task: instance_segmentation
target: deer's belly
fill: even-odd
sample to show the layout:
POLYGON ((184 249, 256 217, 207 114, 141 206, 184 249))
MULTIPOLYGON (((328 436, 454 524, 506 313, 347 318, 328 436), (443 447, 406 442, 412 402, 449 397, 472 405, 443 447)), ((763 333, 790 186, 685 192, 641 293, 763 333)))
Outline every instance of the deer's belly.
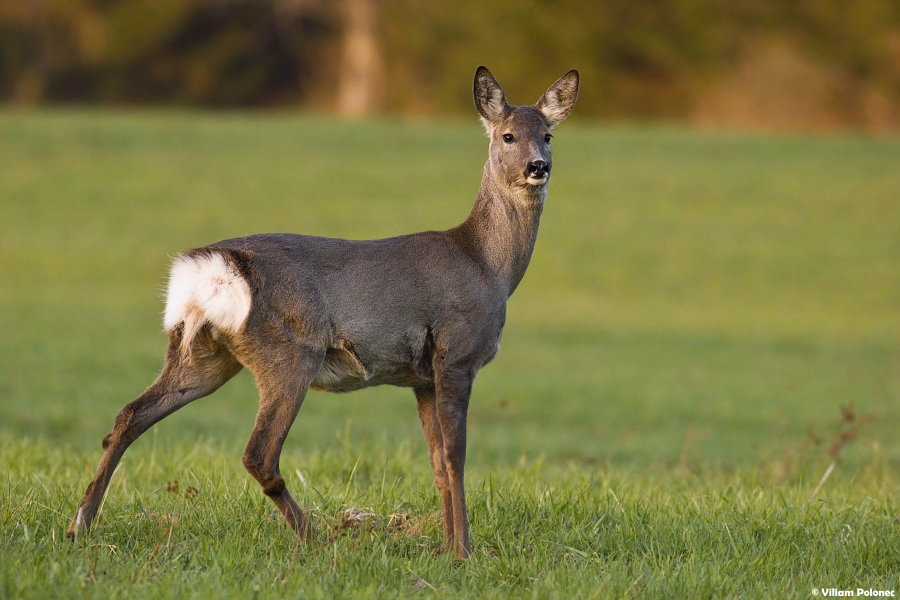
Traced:
POLYGON ((360 360, 353 346, 347 343, 342 343, 337 347, 329 348, 322 366, 310 385, 313 390, 335 392, 347 392, 379 385, 392 385, 404 387, 416 387, 426 385, 432 380, 425 379, 409 365, 401 363, 391 363, 365 367, 360 360))

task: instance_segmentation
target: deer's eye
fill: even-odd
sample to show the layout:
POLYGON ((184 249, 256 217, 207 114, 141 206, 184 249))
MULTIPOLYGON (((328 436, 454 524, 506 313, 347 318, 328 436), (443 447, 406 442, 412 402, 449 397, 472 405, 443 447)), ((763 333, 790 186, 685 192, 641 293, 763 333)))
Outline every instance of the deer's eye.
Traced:
POLYGON ((544 136, 544 139, 546 143, 550 143, 552 137, 554 137, 549 133, 544 136))
POLYGON ((507 133, 502 136, 503 139, 505 143, 509 144, 513 143, 515 139, 513 134, 507 133))

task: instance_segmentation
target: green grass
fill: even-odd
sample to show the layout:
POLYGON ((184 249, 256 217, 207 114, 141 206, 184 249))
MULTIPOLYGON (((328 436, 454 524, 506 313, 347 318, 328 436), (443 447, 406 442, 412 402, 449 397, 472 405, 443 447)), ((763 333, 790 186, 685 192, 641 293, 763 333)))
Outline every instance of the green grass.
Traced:
POLYGON ((3 439, 13 465, 4 491, 17 501, 0 509, 5 539, 0 591, 5 597, 66 597, 119 595, 217 597, 398 597, 427 595, 493 597, 621 597, 642 593, 648 597, 808 597, 812 587, 895 589, 898 562, 896 478, 876 466, 851 479, 836 475, 823 499, 808 503, 810 481, 771 486, 750 469, 745 475, 700 477, 668 473, 527 463, 492 473, 479 468, 470 473, 469 500, 476 551, 466 564, 434 552, 441 536, 437 501, 426 463, 407 443, 286 453, 285 462, 303 465, 304 482, 291 473, 287 477, 299 500, 311 509, 317 533, 312 543, 300 545, 232 456, 213 445, 187 443, 131 454, 116 478, 91 536, 74 545, 61 541, 65 518, 75 506, 70 487, 85 474, 82 456, 72 456, 46 443, 3 439), (366 514, 349 524, 344 512, 351 507, 366 514))
POLYGON ((810 597, 811 587, 899 589, 900 341, 900 140, 853 137, 816 138, 699 133, 667 128, 565 123, 555 137, 554 179, 531 269, 510 304, 502 351, 477 380, 470 412, 468 483, 475 555, 463 565, 432 552, 440 538, 437 505, 411 392, 389 387, 339 396, 310 393, 286 445, 282 465, 300 502, 312 508, 319 539, 307 546, 297 546, 239 462, 255 414, 256 392, 248 374, 165 420, 128 450, 93 532, 73 546, 59 539, 97 463, 116 412, 152 381, 162 364, 161 293, 169 256, 183 249, 247 233, 282 230, 365 239, 452 226, 464 219, 477 188, 487 144, 476 123, 345 122, 286 114, 28 112, 0 112, 0 482, 1 596, 379 596, 437 595, 571 597, 810 597), (808 498, 832 459, 828 448, 844 434, 840 463, 811 503, 808 498), (347 507, 375 514, 350 528, 340 526, 347 507), (853 405, 854 419, 841 418, 841 408, 853 405))

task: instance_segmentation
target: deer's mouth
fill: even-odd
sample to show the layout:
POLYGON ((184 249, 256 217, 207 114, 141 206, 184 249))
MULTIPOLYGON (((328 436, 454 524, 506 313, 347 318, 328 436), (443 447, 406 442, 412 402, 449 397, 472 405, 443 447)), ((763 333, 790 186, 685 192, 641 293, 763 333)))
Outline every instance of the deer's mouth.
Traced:
POLYGON ((539 175, 535 174, 529 175, 526 180, 527 184, 534 186, 538 186, 543 185, 547 183, 549 179, 549 173, 545 172, 539 175))

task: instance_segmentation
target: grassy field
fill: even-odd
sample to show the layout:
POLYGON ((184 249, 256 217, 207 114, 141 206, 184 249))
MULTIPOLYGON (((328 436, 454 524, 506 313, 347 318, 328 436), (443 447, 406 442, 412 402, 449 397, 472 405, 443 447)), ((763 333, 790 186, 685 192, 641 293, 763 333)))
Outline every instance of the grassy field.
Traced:
POLYGON ((134 444, 125 457, 92 533, 72 546, 60 538, 100 457, 100 443, 119 409, 152 381, 162 364, 161 295, 169 257, 185 248, 261 231, 289 231, 368 239, 455 225, 466 216, 479 181, 487 144, 474 119, 468 123, 346 122, 287 114, 6 112, 0 122, 0 597, 208 597, 465 596, 478 597, 811 597, 812 587, 900 589, 900 440, 900 141, 847 136, 824 138, 698 133, 675 129, 568 122, 556 133, 554 177, 532 266, 510 305, 502 351, 476 382, 470 413, 468 481, 474 558, 461 565, 432 551, 440 539, 437 505, 411 392, 386 387, 347 395, 310 394, 286 444, 281 466, 300 502, 312 509, 317 541, 297 546, 239 462, 257 408, 253 380, 245 372, 220 391, 174 414, 134 444), (810 502, 812 492, 837 452, 841 460, 810 502))

